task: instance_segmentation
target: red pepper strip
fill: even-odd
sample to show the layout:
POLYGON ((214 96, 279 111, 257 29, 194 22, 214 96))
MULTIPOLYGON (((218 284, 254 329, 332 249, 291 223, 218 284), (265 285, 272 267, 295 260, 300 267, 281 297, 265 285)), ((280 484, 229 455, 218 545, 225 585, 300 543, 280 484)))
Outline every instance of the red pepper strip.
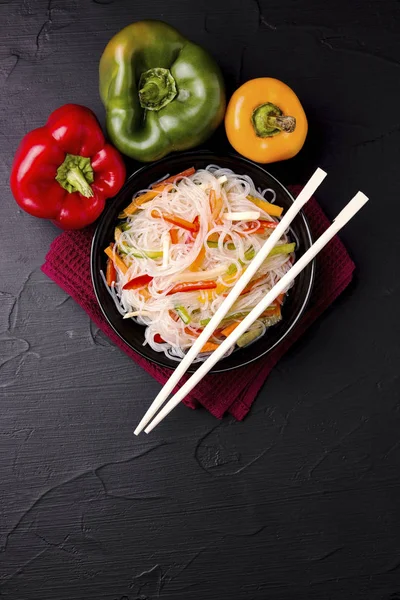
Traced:
POLYGON ((154 210, 150 213, 153 218, 161 218, 170 223, 176 226, 187 230, 193 232, 197 232, 199 229, 199 223, 192 223, 175 215, 167 213, 160 213, 154 210))
POLYGON ((152 188, 158 185, 167 183, 172 183, 172 184, 177 182, 185 177, 189 177, 195 173, 195 169, 196 168, 192 167, 175 175, 163 180, 162 181, 152 185, 152 188))
POLYGON ((111 287, 112 283, 117 281, 117 274, 116 269, 112 260, 112 259, 108 258, 107 260, 106 275, 106 281, 108 286, 111 287))
POLYGON ((106 142, 100 126, 94 113, 88 108, 74 104, 66 104, 53 112, 44 126, 30 132, 22 139, 15 156, 12 168, 10 181, 12 192, 19 206, 31 215, 52 220, 55 224, 64 229, 80 229, 95 221, 104 209, 106 199, 115 196, 124 183, 126 171, 123 160, 118 151, 106 142))
POLYGON ((277 227, 278 223, 273 221, 259 221, 259 227, 256 229, 252 226, 248 224, 245 228, 242 229, 242 232, 246 233, 248 232, 257 233, 265 229, 273 229, 277 227))
POLYGON ((217 285, 215 281, 200 281, 196 282, 185 282, 176 284, 166 295, 171 295, 176 293, 185 292, 190 292, 194 291, 203 290, 216 289, 217 285))
POLYGON ((139 276, 132 279, 126 283, 123 287, 123 289, 130 290, 142 288, 149 284, 152 280, 154 278, 146 274, 143 275, 139 276))
POLYGON ((165 340, 157 333, 156 333, 153 338, 155 343, 165 343, 165 340))
MULTIPOLYGON (((200 220, 198 215, 197 214, 193 221, 193 226, 194 224, 197 228, 196 232, 193 232, 192 235, 193 240, 196 240, 198 231, 199 231, 200 227, 200 220)), ((189 241, 191 241, 190 239, 189 241)), ((188 243, 187 241, 186 243, 188 243)))

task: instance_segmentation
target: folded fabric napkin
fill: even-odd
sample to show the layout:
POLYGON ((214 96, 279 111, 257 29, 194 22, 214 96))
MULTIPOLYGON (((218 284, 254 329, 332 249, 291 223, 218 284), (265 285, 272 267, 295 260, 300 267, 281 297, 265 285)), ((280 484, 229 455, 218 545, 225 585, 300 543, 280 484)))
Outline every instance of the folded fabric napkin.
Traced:
MULTIPOLYGON (((227 411, 240 421, 245 417, 267 377, 277 362, 302 334, 342 292, 350 282, 355 266, 340 239, 336 236, 317 257, 317 269, 314 290, 306 312, 289 336, 269 354, 245 367, 224 373, 207 375, 185 400, 186 405, 194 409, 200 404, 216 417, 221 418, 227 411)), ((115 333, 106 321, 98 305, 92 286, 90 271, 90 247, 93 234, 93 227, 85 230, 64 232, 54 240, 46 257, 42 270, 81 306, 101 330, 134 361, 162 384, 169 378, 171 371, 151 363, 130 349, 115 333)), ((315 199, 311 199, 304 207, 314 238, 318 237, 326 230, 330 223, 315 199)), ((302 187, 294 186, 290 189, 296 197, 302 187)))

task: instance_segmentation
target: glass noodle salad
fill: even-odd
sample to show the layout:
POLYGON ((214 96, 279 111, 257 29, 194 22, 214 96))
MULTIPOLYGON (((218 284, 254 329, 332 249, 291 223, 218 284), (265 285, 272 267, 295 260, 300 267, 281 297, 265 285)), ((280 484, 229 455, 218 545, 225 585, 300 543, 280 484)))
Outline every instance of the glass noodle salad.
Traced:
MULTIPOLYGON (((275 199, 275 193, 271 188, 259 193, 250 177, 236 174, 230 170, 210 165, 205 169, 191 169, 153 184, 149 189, 138 192, 119 216, 121 220, 115 230, 115 240, 105 249, 108 259, 105 280, 118 310, 125 319, 132 319, 145 327, 145 343, 174 360, 181 360, 275 227, 283 209, 272 203, 275 199)), ((197 360, 204 360, 233 330, 290 267, 294 260, 295 245, 285 233, 203 349, 197 360)), ((282 320, 281 309, 285 294, 283 293, 237 341, 238 347, 244 347, 262 336, 267 329, 282 320)))

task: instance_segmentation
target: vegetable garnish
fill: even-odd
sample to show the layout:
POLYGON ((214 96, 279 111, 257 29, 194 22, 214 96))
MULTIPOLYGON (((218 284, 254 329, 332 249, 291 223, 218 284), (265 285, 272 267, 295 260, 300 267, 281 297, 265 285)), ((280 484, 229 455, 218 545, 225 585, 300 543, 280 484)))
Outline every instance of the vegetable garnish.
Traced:
POLYGON ((289 243, 285 244, 281 244, 274 247, 270 252, 267 258, 271 257, 276 256, 280 254, 290 254, 295 251, 296 245, 296 243, 289 243))
POLYGON ((184 306, 180 305, 179 306, 175 306, 175 310, 183 322, 187 325, 191 322, 191 318, 187 310, 184 306))
POLYGON ((146 274, 143 274, 132 279, 126 283, 124 284, 123 289, 126 290, 133 290, 147 286, 152 280, 154 278, 146 274))
POLYGON ((219 67, 205 50, 183 37, 176 29, 161 21, 149 20, 131 24, 115 35, 104 50, 99 67, 101 99, 106 109, 107 130, 111 140, 120 151, 134 159, 145 162, 157 160, 175 150, 185 150, 203 143, 222 122, 225 110, 225 96, 224 83, 219 67))
POLYGON ((96 117, 90 109, 76 104, 66 104, 53 112, 45 125, 28 133, 22 140, 15 155, 10 178, 11 189, 15 199, 21 208, 33 216, 49 219, 63 229, 80 229, 94 222, 103 211, 106 199, 114 196, 121 188, 125 180, 125 168, 123 160, 118 151, 106 142, 96 117))
POLYGON ((225 117, 225 128, 228 139, 237 152, 250 159, 262 163, 269 163, 287 159, 296 155, 302 147, 306 138, 308 127, 305 113, 295 93, 285 84, 277 79, 269 78, 259 78, 248 81, 236 90, 229 101, 225 117))

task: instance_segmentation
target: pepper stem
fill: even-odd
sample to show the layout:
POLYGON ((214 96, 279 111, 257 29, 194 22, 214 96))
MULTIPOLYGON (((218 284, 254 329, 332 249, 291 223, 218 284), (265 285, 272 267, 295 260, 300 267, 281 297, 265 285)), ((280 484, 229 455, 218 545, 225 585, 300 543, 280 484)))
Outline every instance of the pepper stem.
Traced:
POLYGON ((291 133, 295 130, 296 125, 296 121, 295 117, 284 115, 279 107, 271 103, 266 103, 259 106, 254 110, 251 118, 255 132, 258 137, 272 137, 282 132, 291 133))
POLYGON ((87 182, 81 170, 77 167, 73 167, 68 171, 66 179, 75 189, 77 191, 87 198, 95 196, 94 195, 93 191, 90 186, 87 182))
POLYGON ((64 189, 71 193, 78 192, 86 198, 93 197, 94 193, 90 185, 94 182, 94 177, 93 170, 91 165, 90 158, 77 155, 67 154, 64 161, 57 170, 57 174, 55 178, 64 189))
POLYGON ((142 73, 139 83, 139 100, 141 105, 144 109, 157 111, 164 107, 176 97, 177 91, 176 82, 169 69, 161 68, 154 68, 142 73))

